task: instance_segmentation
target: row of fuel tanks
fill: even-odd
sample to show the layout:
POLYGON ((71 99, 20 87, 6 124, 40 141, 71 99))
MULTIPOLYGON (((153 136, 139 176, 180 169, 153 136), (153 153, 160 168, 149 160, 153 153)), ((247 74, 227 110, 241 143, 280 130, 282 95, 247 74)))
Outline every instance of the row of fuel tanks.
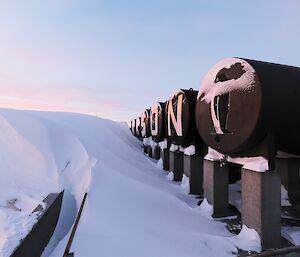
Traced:
POLYGON ((240 210, 243 224, 255 229, 261 235, 262 249, 277 248, 281 247, 281 184, 285 187, 288 192, 289 199, 296 213, 299 213, 300 193, 299 171, 300 165, 300 68, 284 65, 239 58, 223 59, 213 67, 203 79, 199 91, 191 89, 184 89, 176 90, 166 102, 157 102, 151 108, 144 110, 141 116, 129 122, 130 131, 137 137, 144 140, 144 151, 157 159, 161 158, 165 169, 174 172, 174 180, 181 180, 184 173, 189 177, 191 193, 203 195, 213 207, 215 217, 222 217, 230 215, 228 191, 228 184, 241 180, 241 206, 240 210))

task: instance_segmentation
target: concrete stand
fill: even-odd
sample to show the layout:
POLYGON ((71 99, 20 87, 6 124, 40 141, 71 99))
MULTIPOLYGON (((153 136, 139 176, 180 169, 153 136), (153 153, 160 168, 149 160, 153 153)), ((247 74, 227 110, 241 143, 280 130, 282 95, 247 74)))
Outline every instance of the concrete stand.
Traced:
POLYGON ((229 171, 228 164, 221 167, 219 161, 215 161, 203 160, 203 196, 207 199, 209 203, 213 205, 213 217, 225 217, 230 215, 229 207, 228 196, 229 171))
POLYGON ((153 158, 157 160, 161 159, 160 158, 160 155, 161 151, 160 147, 157 145, 153 150, 153 158))
POLYGON ((250 228, 255 229, 261 237, 262 247, 263 250, 281 247, 281 183, 279 173, 276 171, 258 172, 242 169, 242 222, 250 228))
POLYGON ((170 172, 171 170, 174 174, 174 181, 182 181, 183 171, 183 152, 179 152, 179 151, 174 152, 170 151, 170 172))
POLYGON ((152 158, 153 157, 152 152, 152 148, 149 144, 147 147, 147 152, 149 157, 152 158))
POLYGON ((193 194, 203 195, 203 190, 202 186, 203 182, 203 156, 196 154, 194 155, 184 155, 184 174, 189 177, 190 189, 190 193, 193 194))
POLYGON ((147 145, 143 145, 143 149, 145 154, 149 153, 148 152, 148 146, 147 145))
POLYGON ((161 149, 161 153, 160 153, 162 161, 163 161, 163 169, 165 170, 169 170, 169 152, 170 154, 169 148, 164 148, 166 149, 161 149))

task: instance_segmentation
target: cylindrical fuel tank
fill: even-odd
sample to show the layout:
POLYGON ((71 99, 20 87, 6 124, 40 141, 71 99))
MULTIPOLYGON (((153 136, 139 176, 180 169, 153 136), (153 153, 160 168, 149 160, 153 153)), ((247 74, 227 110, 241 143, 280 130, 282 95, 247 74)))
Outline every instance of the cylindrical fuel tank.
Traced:
POLYGON ((274 151, 281 151, 298 155, 300 154, 300 137, 299 133, 300 129, 300 68, 289 66, 252 60, 237 58, 225 59, 216 64, 207 74, 203 80, 198 94, 196 108, 196 117, 197 127, 200 134, 205 143, 219 152, 226 154, 240 155, 256 147, 268 138, 272 138, 274 151))
POLYGON ((133 120, 132 120, 128 122, 128 126, 132 134, 133 134, 133 120))
POLYGON ((133 119, 132 122, 132 128, 131 126, 132 133, 135 137, 136 135, 136 119, 133 119))
POLYGON ((141 137, 142 136, 141 131, 141 117, 137 117, 136 120, 135 128, 136 134, 137 137, 141 137))
POLYGON ((196 128, 195 115, 195 108, 197 96, 198 91, 192 90, 194 89, 186 90, 181 89, 174 92, 171 96, 167 102, 166 107, 166 131, 168 140, 172 143, 178 145, 185 147, 196 143, 196 140, 199 136, 198 132, 196 128))
POLYGON ((147 138, 151 136, 150 125, 150 109, 146 109, 146 111, 145 109, 141 115, 141 135, 143 138, 147 138))
POLYGON ((165 115, 165 111, 166 103, 159 102, 155 102, 151 108, 150 117, 150 121, 151 133, 153 141, 158 142, 159 142, 165 139, 166 137, 165 115))

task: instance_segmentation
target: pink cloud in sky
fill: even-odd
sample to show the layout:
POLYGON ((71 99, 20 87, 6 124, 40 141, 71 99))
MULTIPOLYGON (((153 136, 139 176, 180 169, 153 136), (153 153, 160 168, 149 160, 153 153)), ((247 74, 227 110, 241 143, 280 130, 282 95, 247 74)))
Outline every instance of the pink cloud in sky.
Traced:
POLYGON ((32 88, 21 89, 12 87, 1 87, 0 102, 0 107, 3 108, 24 109, 31 110, 57 111, 62 112, 73 112, 82 113, 100 116, 106 118, 112 118, 118 120, 122 120, 122 116, 118 115, 119 101, 112 96, 97 95, 96 93, 82 90, 70 89, 63 88, 59 90, 56 89, 52 90, 48 89, 44 91, 40 89, 32 88))

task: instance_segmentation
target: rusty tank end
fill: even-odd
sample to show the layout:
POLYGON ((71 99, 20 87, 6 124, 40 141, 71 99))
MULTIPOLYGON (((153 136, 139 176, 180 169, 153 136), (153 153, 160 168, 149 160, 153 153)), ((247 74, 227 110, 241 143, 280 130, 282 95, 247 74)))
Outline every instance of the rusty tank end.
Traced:
POLYGON ((289 66, 258 61, 239 58, 223 59, 209 71, 203 80, 198 94, 196 108, 196 122, 198 130, 205 143, 219 152, 233 156, 256 156, 260 155, 268 157, 275 156, 277 150, 292 154, 300 155, 300 138, 298 134, 300 130, 300 68, 289 66))

